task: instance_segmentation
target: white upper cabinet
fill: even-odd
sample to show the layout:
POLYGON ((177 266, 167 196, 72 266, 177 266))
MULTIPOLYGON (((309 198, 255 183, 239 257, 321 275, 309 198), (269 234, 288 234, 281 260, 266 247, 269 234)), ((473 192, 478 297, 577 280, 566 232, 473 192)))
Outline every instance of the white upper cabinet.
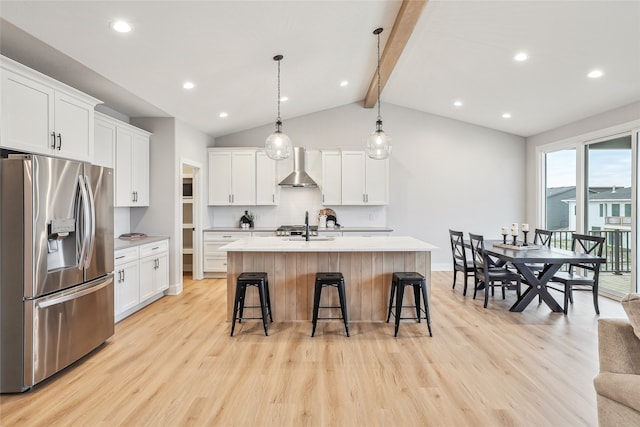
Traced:
POLYGON ((264 151, 256 151, 256 205, 278 205, 279 188, 277 180, 277 161, 269 158, 264 151))
POLYGON ((388 159, 382 160, 375 160, 368 157, 364 151, 352 151, 342 150, 342 205, 384 205, 388 204, 388 159))
POLYGON ((209 205, 256 205, 256 149, 233 150, 225 149, 209 149, 208 157, 209 181, 209 205))
POLYGON ((149 205, 149 165, 150 133, 96 111, 95 116, 95 137, 94 164, 115 168, 115 207, 141 207, 149 205))
POLYGON ((140 207, 149 205, 149 133, 124 123, 116 125, 116 164, 115 169, 116 183, 115 187, 116 207, 140 207))
POLYGON ((94 125, 94 108, 100 101, 37 72, 5 57, 0 57, 1 70, 0 83, 2 90, 0 134, 0 145, 6 148, 26 152, 49 155, 85 161, 93 161, 94 125))
POLYGON ((115 155, 116 133, 116 123, 111 119, 101 113, 95 112, 94 136, 94 149, 93 164, 106 167, 113 168, 115 167, 115 155))
POLYGON ((320 184, 322 192, 322 205, 338 205, 342 204, 342 159, 341 152, 337 150, 330 150, 326 151, 322 150, 322 180, 320 184))

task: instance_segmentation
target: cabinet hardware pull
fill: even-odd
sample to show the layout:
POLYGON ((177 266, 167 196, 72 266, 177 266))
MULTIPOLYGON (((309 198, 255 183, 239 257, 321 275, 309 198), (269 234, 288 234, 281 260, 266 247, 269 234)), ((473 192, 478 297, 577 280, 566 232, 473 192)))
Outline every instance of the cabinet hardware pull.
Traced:
POLYGON ((121 255, 123 256, 119 256, 114 259, 120 259, 125 258, 125 255, 121 255))
POLYGON ((152 250, 160 249, 159 248, 159 246, 155 246, 157 247, 153 247, 152 250))
POLYGON ((275 203, 275 194, 272 194, 272 203, 275 203))
POLYGON ((58 146, 57 148, 59 152, 61 149, 61 133, 58 133, 58 146))
POLYGON ((56 139, 55 132, 53 132, 51 133, 52 139, 52 144, 51 148, 55 150, 56 148, 56 139))

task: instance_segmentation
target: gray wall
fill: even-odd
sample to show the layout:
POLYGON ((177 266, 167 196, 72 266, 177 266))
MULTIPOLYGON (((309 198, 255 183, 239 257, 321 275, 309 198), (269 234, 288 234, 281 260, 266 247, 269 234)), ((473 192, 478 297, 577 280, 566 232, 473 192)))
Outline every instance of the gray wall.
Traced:
MULTIPOLYGON (((179 175, 180 160, 183 155, 202 160, 206 158, 206 147, 213 144, 213 139, 204 134, 173 118, 131 118, 131 124, 151 132, 149 177, 150 181, 150 206, 146 208, 131 208, 131 230, 144 232, 150 235, 162 235, 170 237, 169 258, 170 293, 179 293, 182 289, 182 260, 179 254, 182 243, 181 224, 181 184, 178 179, 179 175)), ((207 204, 204 200, 202 205, 207 204)))
MULTIPOLYGON (((448 228, 479 233, 496 238, 501 227, 525 220, 525 138, 482 127, 389 104, 382 104, 382 112, 385 130, 393 139, 393 151, 390 158, 390 203, 381 214, 378 208, 335 208, 340 221, 342 209, 347 217, 354 220, 359 214, 364 222, 372 211, 386 216, 386 225, 394 229, 396 235, 409 235, 436 245, 441 249, 433 254, 432 263, 434 269, 451 269, 451 258, 448 236, 448 228)), ((358 102, 340 107, 292 119, 284 119, 283 131, 290 136, 295 146, 303 146, 309 149, 364 146, 367 136, 375 129, 376 109, 364 109, 358 102)), ((273 123, 261 127, 217 138, 215 146, 263 146, 265 138, 273 131, 273 123)), ((215 211, 224 209, 210 207, 209 217, 215 217, 215 211)), ((301 198, 307 197, 306 193, 299 193, 301 198)))

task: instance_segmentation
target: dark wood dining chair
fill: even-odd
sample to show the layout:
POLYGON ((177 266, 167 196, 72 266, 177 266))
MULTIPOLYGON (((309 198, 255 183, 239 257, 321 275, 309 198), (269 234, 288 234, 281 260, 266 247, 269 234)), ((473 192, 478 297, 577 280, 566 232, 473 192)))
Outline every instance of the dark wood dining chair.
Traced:
POLYGON ((463 232, 451 230, 449 230, 453 263, 453 282, 452 289, 455 289, 457 272, 461 272, 464 276, 464 284, 463 295, 466 296, 468 283, 468 278, 475 270, 473 260, 467 260, 467 253, 464 242, 463 232))
MULTIPOLYGON (((548 288, 564 292, 564 314, 567 314, 569 300, 573 304, 573 297, 572 292, 575 290, 582 290, 591 291, 593 295, 593 302, 596 314, 599 314, 598 297, 599 276, 601 263, 597 263, 581 262, 582 263, 570 264, 567 272, 559 272, 551 279, 550 284, 556 283, 560 283, 564 285, 563 290, 552 286, 548 288), (575 269, 581 269, 581 274, 577 273, 575 269)), ((604 247, 605 237, 586 235, 574 233, 572 239, 572 251, 580 252, 595 255, 601 258, 604 247)))
MULTIPOLYGON (((545 230, 536 228, 534 232, 534 236, 533 245, 550 247, 552 235, 553 235, 553 231, 545 230)), ((536 271, 541 271, 544 269, 545 265, 541 263, 527 263, 527 265, 531 270, 536 271)))
POLYGON ((469 233, 473 259, 475 270, 474 293, 474 300, 480 287, 484 283, 485 298, 484 299, 484 308, 487 308, 489 292, 489 287, 493 291, 496 285, 502 287, 502 297, 505 298, 505 289, 510 289, 514 281, 516 283, 515 288, 518 298, 521 296, 521 278, 518 273, 511 271, 504 267, 497 267, 492 261, 489 256, 485 251, 485 248, 483 236, 469 233))

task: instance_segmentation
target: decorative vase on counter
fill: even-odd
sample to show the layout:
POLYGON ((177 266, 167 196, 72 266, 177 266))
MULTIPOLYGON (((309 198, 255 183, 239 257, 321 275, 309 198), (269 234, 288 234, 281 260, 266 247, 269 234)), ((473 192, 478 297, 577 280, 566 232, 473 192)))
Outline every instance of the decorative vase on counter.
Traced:
POLYGON ((244 214, 240 219, 240 227, 243 228, 248 227, 246 225, 243 227, 243 224, 247 224, 249 228, 254 228, 254 217, 251 213, 250 215, 246 209, 244 214))

